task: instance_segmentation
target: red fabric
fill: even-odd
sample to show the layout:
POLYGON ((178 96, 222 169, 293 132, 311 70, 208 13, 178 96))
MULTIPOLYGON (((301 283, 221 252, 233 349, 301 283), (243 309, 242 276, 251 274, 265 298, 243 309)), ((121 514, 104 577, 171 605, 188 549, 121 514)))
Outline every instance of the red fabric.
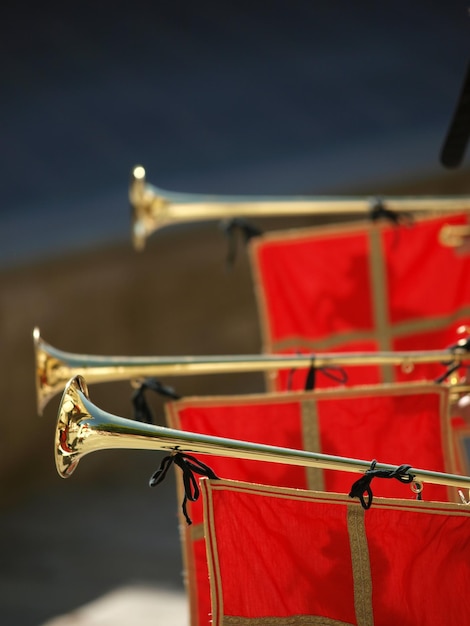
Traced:
MULTIPOLYGON (((322 453, 366 459, 376 458, 381 462, 393 464, 407 463, 419 468, 445 472, 455 469, 449 463, 450 452, 448 448, 449 427, 447 422, 441 418, 440 393, 431 392, 406 395, 376 395, 318 400, 322 453)), ((343 472, 325 472, 325 490, 346 494, 351 483, 351 475, 343 472)), ((405 497, 404 486, 397 481, 387 480, 374 485, 374 492, 386 497, 405 497)), ((445 501, 449 499, 449 492, 445 486, 428 484, 422 495, 428 500, 445 501)))
POLYGON ((206 524, 208 559, 210 565, 214 612, 212 626, 222 626, 224 616, 260 619, 268 626, 270 618, 290 618, 289 624, 301 624, 300 616, 319 616, 353 625, 372 624, 383 626, 438 626, 445 624, 466 624, 470 622, 470 563, 468 557, 470 546, 470 511, 469 507, 397 500, 376 499, 371 509, 364 511, 347 497, 315 492, 266 487, 229 481, 203 481, 206 524), (361 566, 362 577, 357 570, 358 559, 361 566))
MULTIPOLYGON (((447 392, 443 389, 422 385, 394 385, 386 387, 300 393, 267 394, 256 396, 220 397, 187 399, 166 404, 168 426, 187 431, 299 449, 312 449, 306 443, 302 413, 304 404, 315 403, 320 446, 315 451, 333 455, 370 460, 376 458, 381 462, 393 464, 407 463, 419 468, 453 473, 447 418, 440 411, 447 401, 447 392)), ((219 477, 286 487, 309 488, 307 469, 301 467, 214 456, 199 456, 211 467, 219 477)), ((211 610, 207 566, 203 549, 204 539, 200 534, 196 540, 192 536, 192 527, 183 526, 183 548, 186 556, 188 587, 192 609, 192 626, 201 626, 209 623, 211 610)), ((325 490, 348 494, 355 477, 349 473, 326 471, 322 473, 325 490)), ((374 495, 393 497, 414 497, 409 487, 394 480, 376 480, 372 486, 374 495)), ((422 495, 427 500, 447 500, 450 494, 445 486, 427 484, 422 495)), ((188 511, 195 525, 202 522, 202 503, 188 503, 188 511)))
MULTIPOLYGON (((287 232, 254 239, 251 245, 253 271, 256 281, 265 352, 287 353, 442 349, 456 342, 458 325, 470 323, 470 255, 461 255, 438 242, 439 232, 444 224, 466 223, 466 217, 462 215, 422 220, 411 226, 366 225, 287 232), (390 335, 390 346, 383 348, 374 309, 375 292, 371 276, 372 264, 378 272, 381 268, 372 255, 372 232, 379 233, 379 253, 385 268, 379 286, 384 290, 385 317, 383 321, 390 335), (420 321, 431 322, 433 328, 419 327, 420 321)), ((375 367, 349 367, 348 378, 350 384, 374 383, 383 380, 380 370, 375 367)), ((395 380, 433 379, 445 371, 440 365, 423 365, 406 374, 396 369, 395 380)), ((305 384, 305 371, 299 371, 291 380, 291 389, 303 389, 305 384)), ((271 379, 277 389, 286 389, 288 376, 284 373, 271 379)), ((317 387, 332 386, 332 381, 319 374, 317 378, 317 387)))

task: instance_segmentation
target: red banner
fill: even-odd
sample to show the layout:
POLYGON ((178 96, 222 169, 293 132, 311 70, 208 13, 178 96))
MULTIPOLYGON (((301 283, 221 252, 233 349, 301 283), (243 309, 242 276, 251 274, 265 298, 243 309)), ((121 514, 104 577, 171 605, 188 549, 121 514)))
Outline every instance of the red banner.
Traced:
POLYGON ((201 481, 204 498, 206 537, 213 611, 212 626, 302 626, 309 624, 336 626, 435 626, 470 623, 470 563, 468 557, 470 546, 470 507, 460 505, 377 498, 367 512, 347 496, 226 481, 201 481))
MULTIPOLYGON (((281 233, 277 232, 253 239, 250 245, 251 257, 263 337, 263 350, 268 353, 305 353, 444 349, 459 339, 456 331, 459 326, 470 323, 470 255, 459 254, 455 249, 439 244, 439 234, 444 225, 467 223, 465 214, 416 221, 412 226, 368 223, 337 227, 321 227, 281 233)), ((442 365, 418 365, 406 372, 399 368, 350 367, 347 371, 349 385, 406 380, 434 379, 446 370, 442 365)), ((278 377, 271 375, 269 379, 271 389, 305 389, 306 371, 300 370, 290 377, 285 371, 278 377)), ((333 386, 332 380, 319 372, 316 382, 317 387, 333 386)))

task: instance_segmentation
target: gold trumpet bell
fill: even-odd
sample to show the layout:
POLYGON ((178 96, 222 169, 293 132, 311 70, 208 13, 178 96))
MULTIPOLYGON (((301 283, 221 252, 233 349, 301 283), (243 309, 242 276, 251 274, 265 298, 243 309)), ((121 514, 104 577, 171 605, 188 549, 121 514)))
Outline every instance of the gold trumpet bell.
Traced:
POLYGON ((132 169, 129 190, 129 199, 132 210, 132 240, 134 248, 140 252, 144 249, 147 237, 153 232, 171 222, 166 216, 166 209, 169 201, 162 195, 156 187, 149 186, 146 182, 146 175, 145 170, 142 166, 138 165, 132 169))
POLYGON ((96 407, 89 399, 88 388, 84 378, 79 374, 68 382, 64 390, 59 407, 55 439, 54 452, 57 471, 62 478, 67 478, 72 475, 82 457, 94 451, 106 449, 166 449, 163 440, 158 447, 153 441, 147 425, 136 421, 114 416, 96 407))
POLYGON ((54 447, 55 464, 59 475, 64 479, 72 475, 82 457, 94 451, 109 449, 177 450, 182 446, 187 446, 189 439, 186 435, 168 428, 151 425, 113 415, 102 410, 90 401, 87 384, 81 375, 76 375, 66 385, 59 405, 54 447))
POLYGON ((72 475, 82 456, 96 448, 93 444, 95 430, 91 428, 90 421, 96 421, 87 410, 84 400, 89 398, 87 385, 83 376, 77 376, 71 379, 65 388, 59 408, 55 438, 54 454, 57 471, 62 478, 66 478, 72 475))
POLYGON ((71 475, 75 469, 81 457, 88 452, 87 440, 92 432, 90 428, 89 420, 94 418, 87 412, 82 397, 89 398, 87 385, 83 377, 78 376, 69 381, 64 391, 59 409, 54 448, 56 468, 60 476, 65 478, 71 475))

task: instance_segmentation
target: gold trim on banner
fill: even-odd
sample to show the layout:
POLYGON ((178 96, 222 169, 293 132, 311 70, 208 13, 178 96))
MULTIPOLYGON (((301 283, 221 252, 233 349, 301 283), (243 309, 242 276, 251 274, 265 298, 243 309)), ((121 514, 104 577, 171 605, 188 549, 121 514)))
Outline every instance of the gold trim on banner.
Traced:
MULTIPOLYGON (((315 398, 310 395, 310 398, 300 402, 302 430, 303 449, 314 452, 322 452, 317 409, 317 404, 315 398)), ((308 489, 319 491, 325 490, 324 479, 324 474, 321 468, 305 467, 306 475, 306 480, 308 489)))
MULTIPOLYGON (((188 598, 188 602, 189 622, 190 626, 199 626, 198 589, 193 547, 193 532, 192 526, 188 527, 181 508, 178 508, 177 514, 179 522, 179 532, 182 557, 183 575, 183 581, 188 598)), ((181 430, 181 424, 179 416, 179 412, 172 402, 168 402, 164 406, 165 417, 167 426, 171 428, 181 430)), ((176 472, 176 467, 175 465, 177 502, 182 502, 185 494, 183 484, 176 472)), ((202 527, 202 534, 204 530, 203 524, 198 524, 197 527, 202 527)), ((191 502, 187 504, 190 512, 191 502)))
POLYGON ((439 316, 429 317, 402 322, 391 325, 391 331, 394 337, 405 336, 412 333, 423 331, 429 331, 438 330, 458 321, 461 318, 470 316, 470 306, 464 306, 455 310, 448 314, 439 316))
MULTIPOLYGON (((256 241, 258 238, 254 237, 247 244, 247 252, 250 264, 252 276, 252 285, 257 305, 262 347, 262 352, 271 352, 269 347, 272 335, 269 320, 266 301, 262 287, 262 283, 261 272, 258 261, 259 257, 257 250, 256 241)), ((276 371, 264 372, 265 387, 267 391, 274 391, 276 388, 276 371)))
POLYGON ((222 626, 354 626, 348 622, 340 621, 321 616, 301 615, 282 617, 266 617, 250 618, 235 616, 224 615, 223 619, 222 626))
MULTIPOLYGON (((318 492, 293 488, 270 486, 231 480, 213 480, 202 478, 201 484, 210 484, 210 490, 214 491, 228 489, 234 492, 251 493, 262 496, 303 501, 314 501, 322 503, 334 503, 352 506, 362 510, 359 502, 352 502, 348 495, 331 492, 318 492)), ((422 500, 374 497, 374 508, 411 511, 425 513, 465 516, 470 517, 470 506, 459 504, 451 502, 434 502, 422 500)))
MULTIPOLYGON (((270 346, 270 349, 266 350, 267 353, 299 349, 299 345, 304 349, 308 349, 314 352, 319 352, 328 350, 344 344, 356 341, 361 342, 366 341, 377 342, 377 336, 375 331, 362 331, 340 332, 336 333, 330 337, 318 339, 311 339, 300 336, 290 336, 278 341, 273 341, 270 346)), ((391 339, 395 339, 419 332, 428 332, 443 329, 465 317, 470 317, 470 306, 465 306, 446 315, 423 318, 416 319, 389 325, 388 334, 391 339)))
MULTIPOLYGON (((197 407, 201 408, 224 405, 266 404, 274 401, 279 404, 290 403, 296 403, 312 399, 316 401, 320 399, 351 397, 365 395, 406 395, 420 393, 447 393, 448 387, 434 383, 433 381, 414 380, 391 383, 364 384, 347 387, 325 388, 308 391, 301 390, 287 391, 260 392, 247 394, 202 396, 189 396, 176 400, 167 402, 166 407, 172 406, 171 413, 178 413, 188 407, 197 407)), ((169 423, 173 428, 182 429, 181 421, 172 419, 169 423)))
POLYGON ((351 558, 354 586, 354 598, 356 617, 358 626, 373 626, 374 622, 373 616, 372 595, 372 579, 370 565, 368 545, 364 520, 364 509, 355 505, 347 505, 347 523, 350 542, 351 558))
POLYGON ((286 350, 299 350, 301 346, 304 349, 308 349, 315 353, 328 350, 347 343, 356 341, 361 342, 367 341, 376 342, 376 335, 374 330, 358 330, 360 331, 340 332, 336 332, 332 335, 324 338, 312 339, 298 335, 289 336, 277 341, 272 341, 267 347, 265 353, 279 352, 286 350))
MULTIPOLYGON (((204 512, 204 520, 206 552, 209 575, 210 592, 212 613, 212 626, 222 626, 223 622, 223 596, 219 562, 218 555, 217 541, 214 517, 212 496, 213 490, 213 483, 208 479, 201 479, 201 492, 203 500, 204 512)), ((226 481, 215 480, 213 482, 217 483, 226 481)))
POLYGON ((192 541, 195 542, 201 540, 205 538, 204 531, 204 526, 203 522, 198 524, 192 524, 189 528, 189 533, 192 541))
MULTIPOLYGON (((370 284, 376 335, 380 351, 391 351, 391 344, 388 295, 387 276, 385 262, 382 247, 382 228, 373 225, 368 231, 370 284)), ((383 368, 385 382, 393 382, 393 376, 390 368, 383 368)))
MULTIPOLYGON (((225 395, 197 396, 188 396, 177 400, 171 401, 166 405, 171 404, 178 413, 188 407, 206 408, 223 405, 224 406, 231 405, 231 406, 251 404, 265 404, 274 401, 277 403, 287 403, 298 402, 299 395, 309 393, 301 391, 283 392, 260 392, 247 394, 225 395)), ((319 393, 320 390, 315 392, 319 393)))

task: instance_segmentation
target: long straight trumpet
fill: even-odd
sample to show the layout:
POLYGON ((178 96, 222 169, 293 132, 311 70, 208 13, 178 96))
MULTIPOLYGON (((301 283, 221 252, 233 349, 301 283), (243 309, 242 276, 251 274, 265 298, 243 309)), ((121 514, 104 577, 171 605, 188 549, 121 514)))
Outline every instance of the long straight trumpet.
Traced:
POLYGON ((396 352, 359 352, 289 355, 262 354, 258 355, 176 356, 157 357, 135 356, 101 356, 69 353, 53 347, 41 338, 39 329, 35 328, 33 334, 36 365, 36 385, 38 414, 42 414, 44 408, 51 398, 62 391, 66 382, 75 375, 83 375, 89 383, 111 382, 158 376, 182 376, 186 375, 264 372, 295 368, 309 367, 313 362, 316 368, 376 365, 394 365, 410 368, 419 363, 437 363, 446 364, 462 362, 470 358, 467 339, 460 340, 455 348, 443 350, 396 352))
MULTIPOLYGON (((287 464, 325 469, 362 473, 370 468, 371 461, 361 460, 237 440, 199 434, 146 424, 109 414, 92 404, 89 398, 86 382, 82 377, 76 376, 67 383, 59 406, 54 448, 57 471, 61 477, 66 478, 70 476, 83 456, 95 451, 109 449, 132 449, 205 454, 287 464)), ((470 477, 411 468, 408 473, 419 483, 430 483, 470 489, 470 477)), ((396 470, 398 466, 377 463, 376 470, 396 470)))
MULTIPOLYGON (((135 249, 140 250, 144 248, 147 237, 160 228, 174 223, 203 221, 245 217, 320 216, 332 216, 336 215, 363 216, 371 215, 373 209, 377 204, 377 197, 277 196, 208 195, 166 191, 147 183, 145 169, 139 165, 132 168, 129 192, 129 198, 132 209, 132 238, 135 249)), ((424 196, 380 197, 380 206, 390 211, 411 213, 430 212, 454 212, 470 208, 470 196, 424 196)))

